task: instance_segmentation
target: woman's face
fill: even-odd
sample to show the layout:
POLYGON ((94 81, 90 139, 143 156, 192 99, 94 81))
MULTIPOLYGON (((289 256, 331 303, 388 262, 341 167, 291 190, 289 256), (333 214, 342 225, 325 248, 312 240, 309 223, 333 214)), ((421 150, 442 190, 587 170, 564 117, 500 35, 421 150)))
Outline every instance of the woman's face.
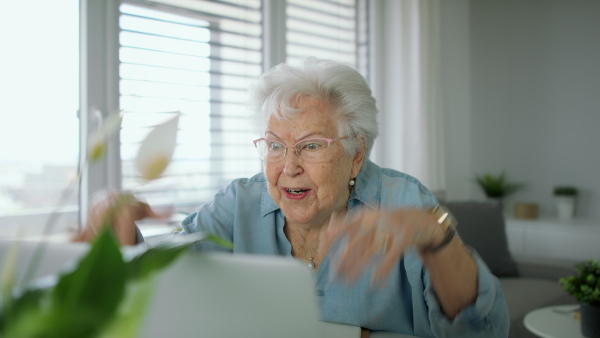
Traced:
MULTIPOLYGON (((340 141, 331 142, 327 162, 313 163, 306 162, 299 158, 293 148, 288 148, 286 157, 278 162, 263 162, 268 186, 268 192, 275 202, 282 210, 288 222, 319 226, 327 223, 332 213, 345 207, 350 191, 349 181, 358 174, 364 157, 364 149, 360 150, 355 156, 347 156, 340 141)), ((302 110, 294 118, 281 121, 273 117, 269 119, 265 134, 265 138, 277 140, 286 145, 292 145, 305 138, 328 138, 333 139, 352 135, 338 135, 337 126, 331 115, 333 107, 322 101, 307 97, 299 100, 298 107, 302 110)))

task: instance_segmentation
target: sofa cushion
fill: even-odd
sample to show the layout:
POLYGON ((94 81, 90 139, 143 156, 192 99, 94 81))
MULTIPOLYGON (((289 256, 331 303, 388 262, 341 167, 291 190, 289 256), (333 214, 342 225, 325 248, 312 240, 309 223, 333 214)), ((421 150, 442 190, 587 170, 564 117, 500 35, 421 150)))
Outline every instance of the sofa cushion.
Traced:
POLYGON ((536 278, 502 278, 500 281, 505 296, 506 302, 509 308, 509 313, 511 321, 522 319, 529 311, 539 308, 556 304, 565 304, 576 303, 576 301, 566 293, 562 287, 557 282, 536 278))
POLYGON ((504 217, 499 203, 491 202, 467 201, 465 202, 445 202, 443 203, 450 211, 454 215, 458 222, 457 230, 463 241, 468 245, 476 250, 490 269, 493 274, 499 277, 515 277, 519 275, 518 268, 509 251, 506 235, 504 217))
POLYGON ((547 280, 538 278, 500 278, 501 285, 509 311, 510 321, 510 331, 509 338, 533 338, 538 336, 531 333, 524 325, 523 320, 525 315, 529 312, 539 308, 553 305, 572 304, 576 304, 576 300, 571 297, 556 281, 547 280))

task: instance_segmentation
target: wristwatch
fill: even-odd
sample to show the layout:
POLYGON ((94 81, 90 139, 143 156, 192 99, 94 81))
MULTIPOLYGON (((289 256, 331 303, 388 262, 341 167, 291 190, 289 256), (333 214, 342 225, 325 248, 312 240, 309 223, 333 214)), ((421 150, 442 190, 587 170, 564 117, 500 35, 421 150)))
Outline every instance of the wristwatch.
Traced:
POLYGON ((438 251, 448 245, 455 236, 457 232, 456 227, 458 223, 455 217, 451 214, 449 210, 442 205, 438 204, 433 208, 431 212, 436 218, 438 223, 442 226, 445 231, 445 237, 439 244, 432 246, 421 248, 421 251, 425 253, 434 253, 438 251))

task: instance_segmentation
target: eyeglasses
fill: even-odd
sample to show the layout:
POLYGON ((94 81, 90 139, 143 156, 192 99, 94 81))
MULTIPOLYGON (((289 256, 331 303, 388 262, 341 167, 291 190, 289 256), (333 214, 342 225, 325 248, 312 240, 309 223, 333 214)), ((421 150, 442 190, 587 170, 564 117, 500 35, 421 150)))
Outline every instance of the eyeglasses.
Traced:
POLYGON ((329 160, 329 149, 332 142, 339 141, 348 137, 342 137, 334 139, 322 138, 310 138, 302 140, 293 145, 286 145, 278 141, 262 138, 253 141, 253 142, 258 150, 262 160, 268 162, 278 162, 285 158, 288 148, 294 148, 298 157, 307 162, 323 162, 329 160))

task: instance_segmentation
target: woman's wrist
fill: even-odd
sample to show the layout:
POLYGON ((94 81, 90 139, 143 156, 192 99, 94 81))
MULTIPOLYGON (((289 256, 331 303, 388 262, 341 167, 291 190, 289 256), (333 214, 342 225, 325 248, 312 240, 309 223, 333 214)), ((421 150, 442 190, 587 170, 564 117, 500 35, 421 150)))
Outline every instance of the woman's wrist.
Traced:
POLYGON ((455 237, 457 232, 455 226, 451 226, 446 229, 446 231, 442 240, 436 243, 431 243, 428 245, 419 249, 421 252, 426 254, 431 253, 435 253, 439 251, 450 244, 450 243, 454 238, 455 237))
POLYGON ((426 244, 418 247, 422 254, 435 253, 449 245, 457 234, 456 228, 457 222, 453 215, 444 207, 440 205, 436 205, 431 211, 436 223, 431 226, 435 227, 431 240, 426 244))

